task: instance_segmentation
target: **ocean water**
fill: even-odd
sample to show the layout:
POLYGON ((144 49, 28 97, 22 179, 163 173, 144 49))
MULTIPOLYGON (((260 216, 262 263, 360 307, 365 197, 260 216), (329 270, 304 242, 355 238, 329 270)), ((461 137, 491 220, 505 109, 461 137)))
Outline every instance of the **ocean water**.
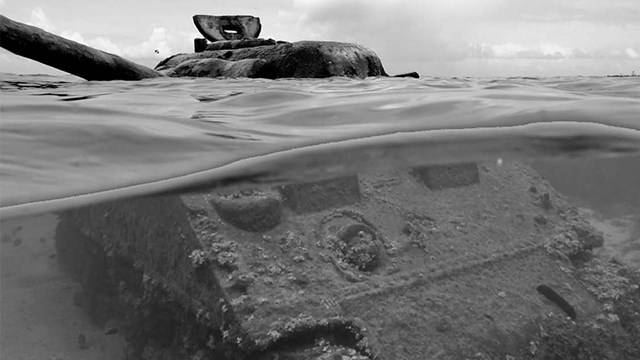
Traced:
POLYGON ((92 201, 220 184, 277 183, 332 176, 374 168, 403 165, 423 165, 473 160, 507 158, 596 157, 638 154, 640 150, 640 81, 636 78, 578 77, 556 78, 454 79, 427 78, 419 79, 373 78, 364 80, 343 78, 311 80, 195 79, 155 79, 132 82, 88 82, 69 77, 3 74, 1 83, 0 186, 0 215, 11 216, 80 205, 92 201))
MULTIPOLYGON (((425 77, 421 79, 376 78, 364 79, 339 78, 306 80, 216 79, 152 79, 134 82, 86 82, 73 77, 0 74, 0 218, 7 233, 17 233, 19 220, 27 216, 34 220, 29 238, 49 239, 55 219, 49 213, 108 200, 215 188, 238 189, 312 181, 376 170, 475 161, 503 162, 516 159, 536 163, 552 178, 559 161, 597 163, 607 177, 617 177, 607 165, 640 169, 640 78, 575 77, 478 79, 425 77)), ((35 269, 19 265, 39 258, 47 286, 77 287, 74 283, 49 269, 53 260, 46 258, 53 248, 38 248, 31 246, 31 252, 3 258, 3 274, 28 274, 35 269)), ((62 341, 41 324, 36 329, 39 347, 64 354, 62 341)), ((638 172, 624 175, 625 194, 611 195, 610 204, 624 203, 625 199, 639 199, 640 188, 633 187, 638 172)), ((36 305, 19 305, 19 296, 40 296, 22 292, 1 302, 5 320, 7 305, 39 310, 36 305)), ((18 321, 31 322, 11 317, 3 322, 3 341, 16 342, 20 336, 6 335, 18 321)), ((572 191, 576 180, 563 174, 557 186, 572 191)), ((99 358, 107 358, 116 344, 102 343, 99 358)), ((52 297, 43 305, 42 314, 57 309, 57 300, 52 297)), ((80 314, 73 328, 91 333, 80 314)), ((68 358, 82 358, 74 339, 68 358)), ((620 205, 630 212, 638 212, 633 203, 620 205)), ((2 292, 23 291, 18 285, 2 292)), ((9 354, 26 351, 26 345, 9 354)), ((57 324, 66 320, 55 318, 50 321, 57 324)), ((602 227, 612 225, 600 218, 602 227)), ((3 284, 14 284, 5 278, 3 284)))

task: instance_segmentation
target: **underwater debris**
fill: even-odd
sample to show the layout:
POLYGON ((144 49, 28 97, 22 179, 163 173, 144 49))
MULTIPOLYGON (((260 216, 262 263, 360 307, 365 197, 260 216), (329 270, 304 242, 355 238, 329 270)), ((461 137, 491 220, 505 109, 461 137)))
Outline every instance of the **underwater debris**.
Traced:
POLYGON ((536 200, 536 205, 540 207, 545 210, 549 211, 549 210, 553 209, 553 206, 549 193, 546 193, 546 192, 541 195, 538 196, 536 200))
POLYGON ((536 288, 539 293, 543 295, 548 299, 558 305, 572 320, 576 321, 576 314, 575 310, 564 298, 549 287, 545 285, 540 285, 536 288))
POLYGON ((210 199, 210 202, 222 220, 240 229, 251 232, 264 232, 272 229, 281 223, 282 219, 282 205, 280 200, 267 194, 257 192, 245 194, 241 193, 236 193, 229 197, 218 197, 210 199))
POLYGON ((566 226, 558 227, 545 245, 546 250, 552 254, 558 255, 562 258, 567 258, 575 262, 585 261, 591 259, 593 255, 592 250, 602 246, 604 242, 604 238, 603 233, 587 223, 585 220, 579 218, 575 209, 569 209, 562 212, 567 222, 566 226))
POLYGON ((597 360, 608 359, 615 360, 638 359, 640 352, 636 336, 626 332, 617 323, 606 323, 596 324, 592 322, 578 323, 555 316, 549 316, 539 325, 540 337, 536 342, 535 359, 550 359, 597 360))
POLYGON ((189 258, 194 266, 195 267, 197 267, 205 263, 207 256, 205 252, 203 250, 199 249, 194 249, 189 256, 189 258))
POLYGON ((340 229, 336 237, 345 244, 341 247, 343 257, 342 260, 361 271, 370 271, 374 269, 379 265, 381 254, 381 247, 376 238, 374 230, 363 224, 349 224, 340 229))

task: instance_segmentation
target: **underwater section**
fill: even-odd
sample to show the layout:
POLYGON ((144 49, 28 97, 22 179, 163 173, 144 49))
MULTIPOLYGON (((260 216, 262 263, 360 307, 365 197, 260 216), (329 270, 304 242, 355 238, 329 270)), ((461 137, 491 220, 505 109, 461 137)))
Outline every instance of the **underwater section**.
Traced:
POLYGON ((136 359, 415 359, 433 358, 462 359, 542 359, 565 352, 569 358, 623 358, 640 350, 632 340, 638 335, 637 287, 629 278, 638 274, 614 272, 627 280, 616 283, 600 283, 618 265, 593 259, 593 250, 603 245, 604 235, 532 168, 520 161, 436 165, 349 175, 328 180, 234 191, 221 189, 182 194, 111 201, 60 213, 54 240, 60 264, 81 286, 76 299, 93 321, 118 333, 125 342, 123 358, 136 359), (616 297, 606 297, 601 286, 615 287, 616 297), (570 357, 575 351, 589 352, 593 357, 570 357))

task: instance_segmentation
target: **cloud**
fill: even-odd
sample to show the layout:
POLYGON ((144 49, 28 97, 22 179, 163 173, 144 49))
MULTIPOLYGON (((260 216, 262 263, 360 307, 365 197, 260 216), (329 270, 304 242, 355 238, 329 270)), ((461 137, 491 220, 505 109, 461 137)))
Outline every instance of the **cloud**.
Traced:
POLYGON ((163 27, 153 29, 151 34, 148 39, 139 44, 132 46, 125 47, 125 54, 130 57, 136 58, 143 57, 147 57, 155 53, 156 50, 165 54, 173 53, 168 43, 168 39, 167 30, 163 27))
POLYGON ((628 48, 624 50, 626 51, 625 52, 628 57, 633 60, 640 58, 640 55, 632 48, 628 48))
POLYGON ((51 32, 55 31, 55 27, 48 18, 43 9, 39 7, 37 7, 32 10, 31 14, 30 19, 31 20, 29 24, 40 28, 46 31, 51 32))
POLYGON ((41 7, 35 7, 31 12, 30 20, 29 24, 40 28, 44 30, 58 35, 70 40, 80 43, 108 52, 118 55, 123 55, 121 48, 107 37, 101 36, 86 39, 79 32, 68 30, 59 30, 49 18, 41 7))
POLYGON ((111 53, 116 55, 123 56, 124 54, 120 46, 116 44, 107 37, 102 36, 86 39, 79 33, 77 32, 66 30, 60 31, 60 36, 97 49, 111 53))
POLYGON ((623 25, 640 24, 640 9, 637 0, 607 0, 595 1, 573 0, 538 0, 534 1, 528 0, 480 0, 473 1, 483 5, 483 11, 474 13, 479 21, 486 21, 506 23, 523 22, 546 23, 577 21, 589 23, 623 25))
POLYGON ((638 48, 640 42, 627 43, 629 38, 640 39, 640 7, 636 0, 615 0, 586 2, 579 0, 478 0, 474 1, 458 0, 434 0, 419 2, 408 0, 294 0, 291 10, 280 14, 282 20, 294 21, 301 35, 313 40, 333 40, 359 43, 375 50, 385 64, 401 62, 410 59, 417 62, 454 61, 471 58, 529 59, 620 58, 627 47, 638 48))
POLYGON ((136 43, 125 44, 116 42, 107 36, 101 36, 87 37, 76 31, 65 29, 59 29, 48 17, 44 10, 40 7, 36 7, 31 12, 29 24, 36 26, 44 30, 91 47, 136 61, 142 60, 146 65, 153 66, 159 61, 178 52, 189 52, 193 51, 192 47, 194 37, 198 37, 195 31, 172 31, 168 30, 164 27, 157 27, 152 29, 150 34, 146 39, 142 39, 136 43))
POLYGON ((193 52, 193 38, 201 37, 194 31, 182 31, 168 30, 163 27, 158 27, 153 29, 148 38, 136 44, 123 46, 122 50, 124 58, 133 59, 151 67, 155 66, 160 60, 178 53, 193 52))
POLYGON ((509 74, 514 75, 572 74, 601 73, 606 69, 622 69, 631 62, 640 47, 640 5, 636 0, 604 0, 587 2, 580 0, 473 0, 431 0, 427 1, 401 0, 294 0, 291 8, 278 14, 281 23, 295 23, 298 36, 314 40, 332 40, 361 43, 377 52, 389 73, 416 70, 422 74, 473 75, 509 74))
MULTIPOLYGON (((307 35, 311 35, 310 40, 332 40, 358 43, 373 49, 384 59, 397 60, 408 58, 419 60, 447 59, 460 57, 459 49, 441 35, 443 24, 436 20, 437 14, 434 14, 430 5, 437 4, 443 6, 448 2, 443 0, 434 0, 428 3, 405 0, 381 0, 377 1, 359 0, 293 0, 293 12, 298 14, 296 25, 307 35)), ((453 2, 459 3, 463 0, 447 0, 453 2)))
MULTIPOLYGON (((463 69, 483 71, 480 64, 492 63, 501 65, 491 69, 499 72, 508 63, 512 64, 514 72, 519 68, 529 71, 539 64, 558 66, 575 60, 583 64, 591 64, 603 59, 612 59, 622 64, 639 60, 640 53, 640 2, 636 0, 473 0, 433 0, 425 1, 402 0, 281 0, 278 12, 270 0, 263 8, 272 12, 272 18, 264 22, 263 35, 289 41, 306 40, 329 40, 358 43, 376 51, 390 74, 414 70, 427 74, 443 68, 450 74, 456 74, 456 67, 465 62, 463 69)), ((123 27, 113 27, 121 33, 95 33, 96 27, 87 27, 86 21, 64 22, 64 17, 51 11, 52 20, 48 18, 42 6, 31 11, 30 23, 68 38, 149 66, 155 65, 159 60, 176 53, 193 51, 193 39, 199 36, 189 21, 170 21, 159 15, 146 28, 123 21, 123 27)), ((17 1, 0 0, 0 5, 10 3, 12 7, 17 1)), ((113 19, 116 14, 104 13, 113 19)))
POLYGON ((158 27, 153 29, 148 38, 140 43, 124 47, 123 50, 125 56, 133 58, 147 58, 151 57, 160 58, 164 58, 179 52, 193 52, 193 39, 201 36, 194 31, 180 31, 168 30, 163 27, 158 27))
POLYGON ((600 49, 592 51, 581 48, 574 48, 566 47, 553 43, 546 43, 534 45, 526 45, 507 42, 509 43, 491 44, 489 43, 469 44, 469 58, 492 59, 633 59, 638 59, 640 56, 633 48, 619 49, 614 48, 604 49, 600 49))

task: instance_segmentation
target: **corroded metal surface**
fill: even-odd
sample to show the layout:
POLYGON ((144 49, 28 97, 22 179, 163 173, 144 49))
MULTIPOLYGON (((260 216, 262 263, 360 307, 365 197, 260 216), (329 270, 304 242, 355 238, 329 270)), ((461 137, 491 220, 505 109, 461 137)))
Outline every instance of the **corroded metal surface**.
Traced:
MULTIPOLYGON (((163 354, 233 358, 270 359, 277 355, 299 359, 327 359, 342 355, 350 359, 419 359, 449 356, 471 357, 480 352, 503 358, 507 348, 514 357, 527 349, 510 347, 530 332, 540 317, 557 309, 535 290, 540 283, 552 285, 576 310, 578 317, 598 313, 599 305, 552 253, 573 257, 595 245, 594 234, 567 204, 527 166, 516 163, 500 166, 486 164, 423 168, 429 175, 426 180, 413 170, 366 174, 327 181, 230 193, 211 192, 156 199, 149 198, 100 205, 63 215, 63 222, 80 230, 93 255, 102 246, 107 265, 124 267, 116 271, 102 266, 116 286, 124 312, 110 315, 125 323, 123 332, 137 352, 153 353, 152 359, 164 359, 163 354), (139 334, 154 333, 143 322, 134 327, 126 321, 148 313, 148 324, 155 324, 153 313, 171 313, 170 333, 155 334, 166 338, 162 345, 139 334), (577 249, 566 249, 553 242, 557 234, 576 240, 577 249), (428 187, 430 180, 437 179, 437 191, 428 187), (552 203, 552 208, 541 206, 540 198, 552 203), (448 177, 454 186, 444 186, 448 177)), ((76 248, 73 258, 82 257, 76 248)))
POLYGON ((247 15, 230 15, 224 16, 202 15, 194 15, 193 20, 196 27, 205 38, 213 42, 227 40, 238 40, 246 38, 256 38, 260 35, 261 27, 260 18, 247 15))
POLYGON ((208 73, 204 72, 194 76, 210 76, 208 77, 224 76, 254 77, 271 78, 323 78, 335 76, 363 77, 374 76, 387 76, 381 61, 375 52, 365 47, 355 44, 325 41, 300 41, 292 43, 286 43, 278 42, 274 45, 266 45, 259 39, 252 39, 244 41, 221 41, 220 49, 209 51, 209 47, 218 48, 214 43, 207 45, 206 51, 189 54, 178 54, 161 61, 154 69, 168 76, 193 76, 193 64, 199 63, 193 61, 223 60, 236 63, 242 60, 251 60, 263 62, 262 68, 255 72, 251 69, 241 72, 230 74, 223 72, 219 73, 220 67, 215 65, 208 73), (237 48, 256 42, 263 45, 237 48), (232 49, 225 49, 228 45, 232 49))

